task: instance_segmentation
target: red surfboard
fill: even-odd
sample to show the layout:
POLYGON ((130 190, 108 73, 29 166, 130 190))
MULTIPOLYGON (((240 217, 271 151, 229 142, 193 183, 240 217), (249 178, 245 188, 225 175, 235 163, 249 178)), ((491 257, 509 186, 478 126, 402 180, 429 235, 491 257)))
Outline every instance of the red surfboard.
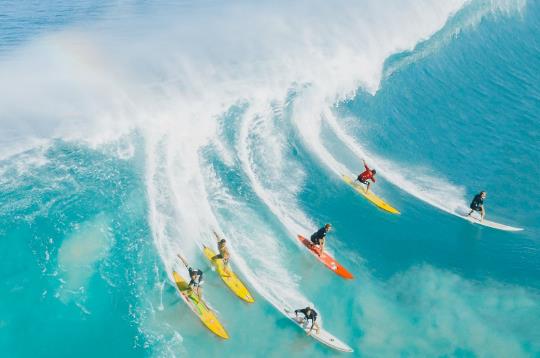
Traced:
POLYGON ((319 257, 319 248, 313 245, 310 240, 307 239, 300 235, 297 235, 298 239, 303 245, 307 247, 312 254, 327 267, 338 275, 346 279, 352 279, 353 275, 349 272, 333 258, 325 252, 319 257))

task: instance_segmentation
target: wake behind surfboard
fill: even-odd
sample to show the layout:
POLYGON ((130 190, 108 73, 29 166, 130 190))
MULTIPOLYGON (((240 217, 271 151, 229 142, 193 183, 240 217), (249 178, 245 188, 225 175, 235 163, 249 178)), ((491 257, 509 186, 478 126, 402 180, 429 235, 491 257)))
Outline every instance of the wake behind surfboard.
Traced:
POLYGON ((506 225, 495 222, 488 220, 485 219, 481 221, 480 219, 474 216, 467 216, 467 214, 462 212, 457 212, 456 215, 474 224, 476 224, 504 231, 508 231, 512 232, 521 231, 523 230, 523 228, 519 228, 506 225))
POLYGON ((342 173, 342 179, 354 189, 354 190, 376 206, 383 210, 393 214, 400 214, 400 212, 389 204, 376 195, 371 191, 366 193, 366 189, 361 185, 355 183, 353 179, 346 175, 342 173))

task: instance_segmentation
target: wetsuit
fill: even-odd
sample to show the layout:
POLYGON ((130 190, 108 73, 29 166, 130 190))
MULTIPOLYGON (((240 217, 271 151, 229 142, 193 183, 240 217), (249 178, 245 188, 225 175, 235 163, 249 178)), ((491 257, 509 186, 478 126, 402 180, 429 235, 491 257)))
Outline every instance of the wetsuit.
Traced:
POLYGON ((362 173, 358 175, 357 180, 364 184, 368 185, 368 180, 372 180, 372 182, 375 182, 376 181, 373 175, 374 175, 370 168, 366 165, 364 163, 365 169, 366 170, 362 173))
POLYGON ((484 199, 481 196, 481 194, 477 194, 473 199, 470 205, 470 209, 480 212, 482 209, 484 199))
POLYGON ((193 268, 189 267, 188 269, 191 280, 190 281, 188 285, 190 287, 199 287, 203 282, 202 277, 203 279, 203 272, 200 270, 199 269, 195 270, 193 268), (198 275, 194 278, 191 278, 193 275, 198 275))
POLYGON ((311 239, 312 243, 316 245, 320 245, 320 241, 323 239, 325 239, 327 232, 325 227, 323 227, 320 229, 312 235, 311 234, 311 239))
POLYGON ((308 314, 307 309, 308 308, 303 308, 305 309, 294 310, 295 314, 301 313, 304 314, 306 320, 311 320, 312 322, 312 328, 317 318, 317 313, 315 310, 311 309, 308 314))

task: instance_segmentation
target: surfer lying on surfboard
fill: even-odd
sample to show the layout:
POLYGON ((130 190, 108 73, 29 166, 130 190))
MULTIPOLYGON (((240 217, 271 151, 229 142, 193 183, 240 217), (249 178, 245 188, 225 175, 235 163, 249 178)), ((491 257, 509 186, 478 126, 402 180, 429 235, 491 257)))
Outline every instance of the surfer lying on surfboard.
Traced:
POLYGON ((358 175, 357 179, 354 181, 358 181, 363 184, 367 186, 366 189, 366 193, 368 192, 371 184, 370 179, 374 184, 376 181, 375 177, 376 171, 375 169, 370 169, 367 165, 365 161, 363 159, 363 164, 365 168, 365 171, 358 175))
POLYGON ((470 205, 470 207, 471 211, 469 212, 467 216, 469 216, 474 212, 472 211, 480 212, 481 217, 480 221, 483 221, 485 216, 484 200, 485 200, 487 196, 487 192, 483 191, 482 191, 474 197, 470 205))
POLYGON ((229 266, 230 254, 227 247, 226 246, 226 241, 225 239, 221 239, 219 235, 214 231, 213 232, 218 242, 218 248, 219 254, 215 255, 212 259, 213 260, 221 259, 223 262, 223 271, 226 276, 230 276, 230 272, 228 268, 229 266))
POLYGON ((313 245, 318 247, 319 249, 318 255, 320 256, 323 254, 325 242, 326 235, 331 229, 331 224, 326 224, 326 225, 313 234, 312 234, 310 238, 313 245))
POLYGON ((188 286, 192 292, 196 294, 201 300, 202 298, 202 291, 201 286, 203 283, 203 272, 199 269, 193 269, 182 256, 178 254, 177 256, 178 256, 188 270, 190 277, 190 281, 188 285, 188 286))
POLYGON ((312 323, 310 329, 307 333, 309 336, 314 328, 315 329, 317 334, 319 334, 320 328, 318 324, 316 323, 317 315, 318 315, 316 311, 309 306, 303 309, 298 309, 294 311, 296 317, 298 317, 298 313, 302 313, 304 315, 303 322, 308 323, 310 319, 312 323))

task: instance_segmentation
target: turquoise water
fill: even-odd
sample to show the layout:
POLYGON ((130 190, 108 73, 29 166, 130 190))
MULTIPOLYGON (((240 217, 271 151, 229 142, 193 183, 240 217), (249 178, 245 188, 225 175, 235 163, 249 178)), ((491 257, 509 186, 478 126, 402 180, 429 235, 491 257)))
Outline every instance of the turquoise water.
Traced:
POLYGON ((364 2, 261 3, 183 2, 80 2, 76 5, 62 1, 0 3, 0 143, 0 278, 0 351, 5 357, 122 356, 328 356, 341 355, 306 337, 279 312, 279 307, 314 304, 322 318, 324 328, 351 346, 358 357, 540 357, 540 188, 540 123, 540 4, 532 1, 364 2), (232 339, 222 342, 205 329, 179 298, 169 277, 178 252, 206 272, 205 297, 218 313, 232 339), (232 295, 206 264, 199 246, 212 244, 211 227, 226 235, 233 251, 233 266, 255 295, 256 303, 249 306, 232 295), (295 233, 308 234, 327 222, 334 224, 328 247, 355 276, 354 281, 343 281, 313 259, 295 242, 295 233), (339 172, 357 173, 365 157, 381 174, 373 190, 401 211, 399 216, 388 215, 353 193, 340 179, 339 172), (452 214, 480 190, 487 190, 487 218, 524 229, 512 234, 472 225, 452 214))

